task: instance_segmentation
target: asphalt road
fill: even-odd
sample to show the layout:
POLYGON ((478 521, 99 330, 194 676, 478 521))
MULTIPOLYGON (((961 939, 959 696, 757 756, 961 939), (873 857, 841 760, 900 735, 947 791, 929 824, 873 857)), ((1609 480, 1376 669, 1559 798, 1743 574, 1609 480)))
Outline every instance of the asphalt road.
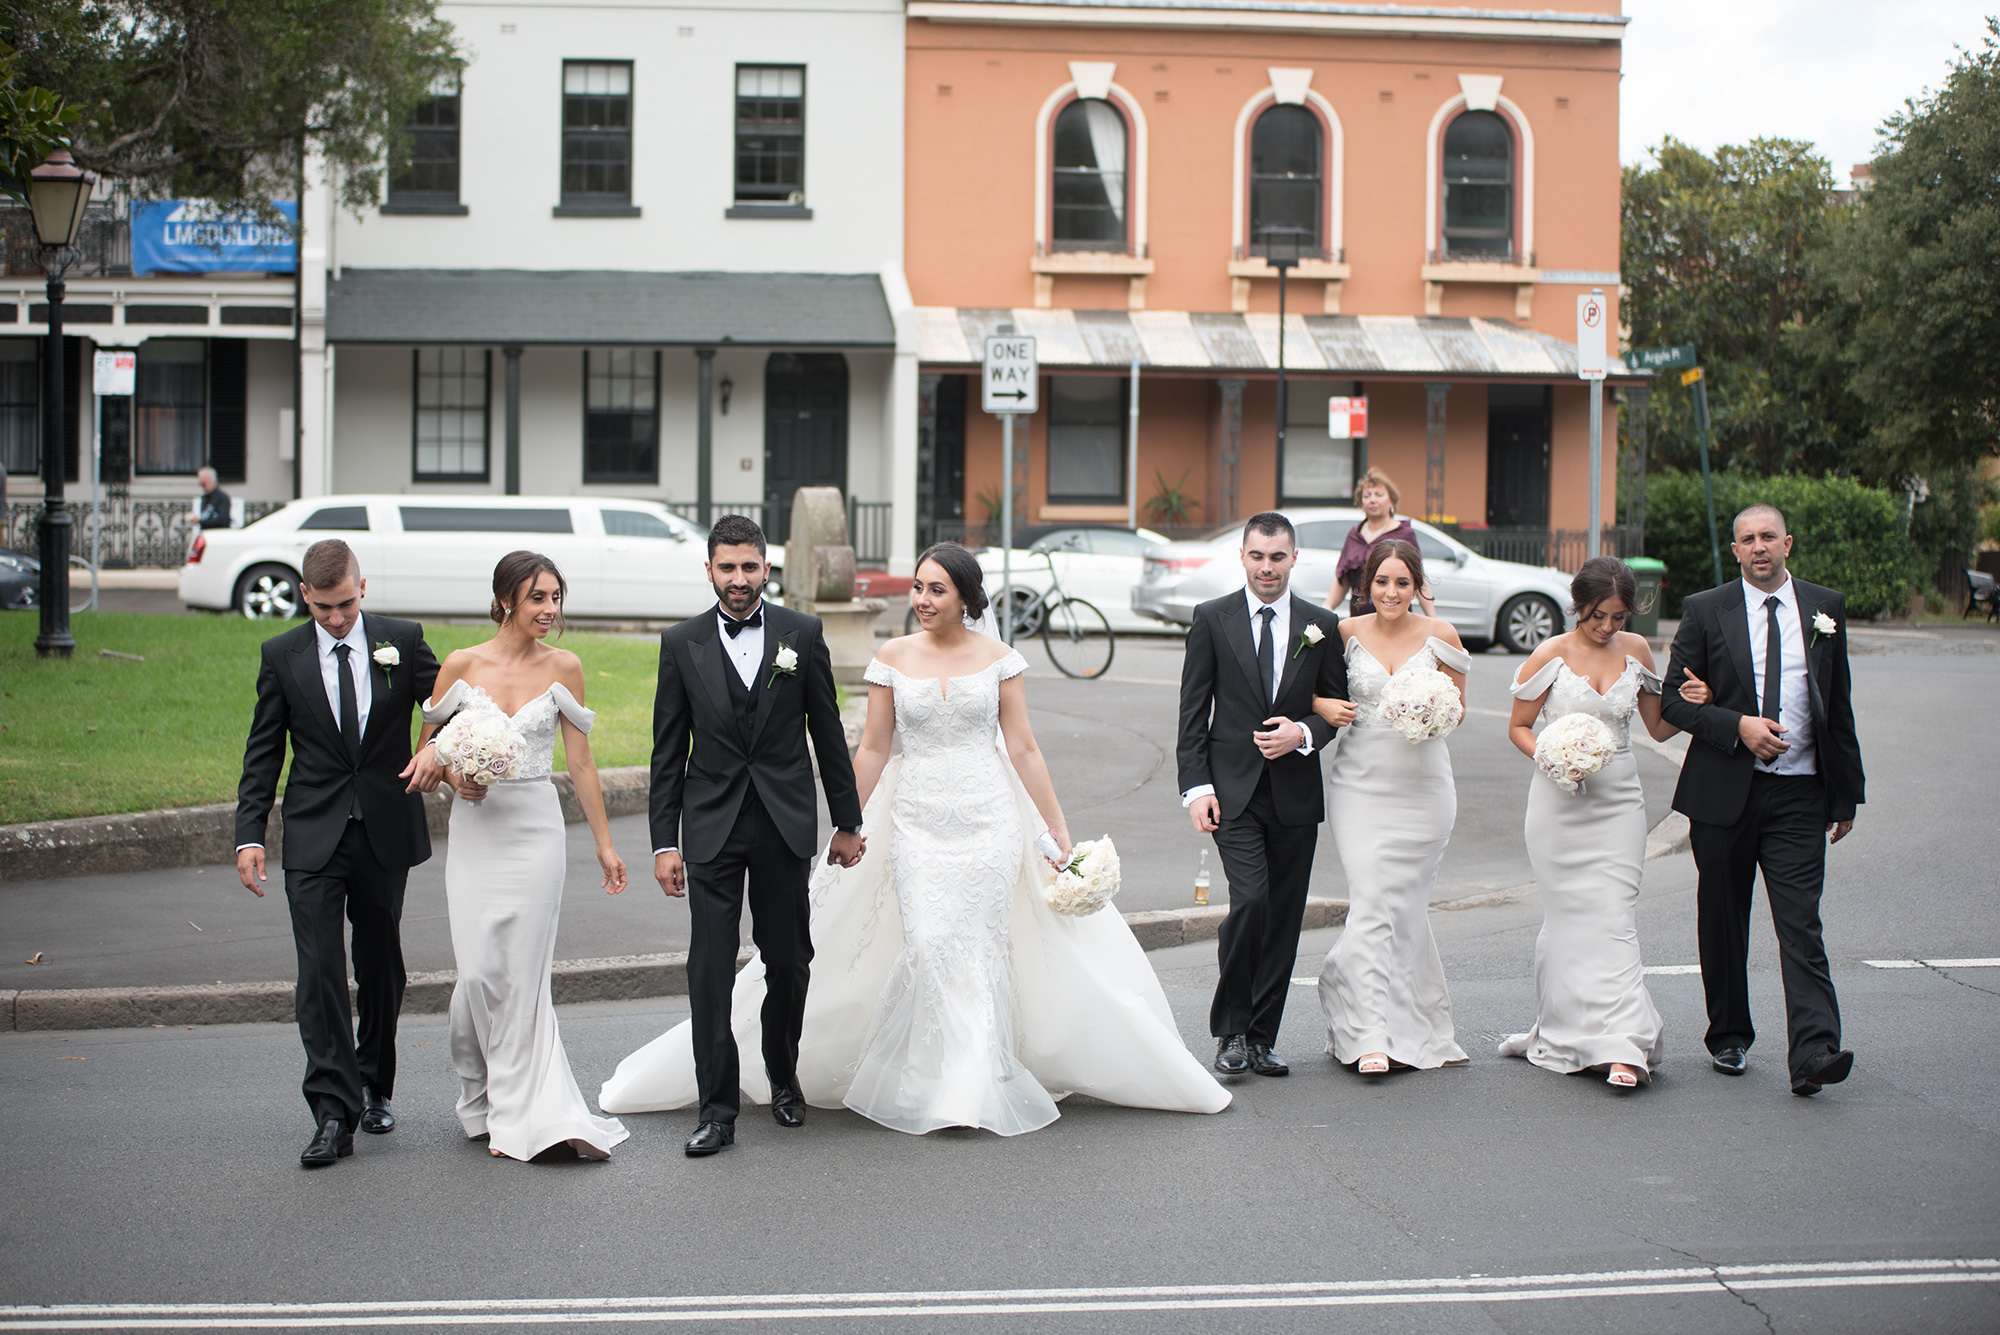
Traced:
MULTIPOLYGON (((403 1026, 398 1129, 328 1172, 303 1173, 294 1160, 308 1134, 296 1035, 284 1026, 0 1035, 0 1169, 9 1190, 0 1221, 0 1328, 101 1328, 133 1318, 190 1328, 521 1323, 739 1328, 783 1320, 799 1329, 1216 1331, 1992 1331, 2000 1328, 2000 967, 1874 967, 1867 960, 1999 958, 1988 830, 2000 721, 1978 706, 2000 687, 2000 657, 1857 657, 1856 694, 1872 797, 1851 840, 1833 850, 1824 918, 1856 1074, 1812 1101, 1787 1093, 1776 955, 1761 909, 1752 941, 1752 998, 1766 1033, 1741 1080, 1714 1075, 1700 1058, 1700 979, 1671 971, 1648 979, 1668 1025, 1668 1065, 1651 1086, 1630 1095, 1493 1056, 1493 1040, 1531 1019, 1535 895, 1433 915, 1470 1066, 1364 1083, 1326 1060, 1314 993, 1296 988, 1283 1037, 1291 1078, 1244 1081, 1230 1110, 1211 1118, 1072 1105, 1052 1128, 1010 1141, 971 1132, 906 1138, 843 1112, 818 1111, 795 1133, 748 1112, 736 1147, 712 1161, 680 1156, 688 1114, 631 1116, 632 1138, 601 1166, 495 1162, 458 1134, 442 1020, 415 1016, 403 1026), (43 1304, 167 1304, 140 1312, 23 1308, 43 1304), (309 1312, 174 1304, 334 1304, 309 1312)), ((633 1001, 564 1008, 564 1042, 587 1095, 629 1051, 680 1017, 674 1004, 633 1001)), ((1649 967, 1694 961, 1693 868, 1684 855, 1649 865, 1639 924, 1649 967)), ((1191 1048, 1204 1055, 1211 946, 1152 955, 1191 1048)), ((1336 933, 1310 933, 1296 971, 1310 977, 1336 933)))

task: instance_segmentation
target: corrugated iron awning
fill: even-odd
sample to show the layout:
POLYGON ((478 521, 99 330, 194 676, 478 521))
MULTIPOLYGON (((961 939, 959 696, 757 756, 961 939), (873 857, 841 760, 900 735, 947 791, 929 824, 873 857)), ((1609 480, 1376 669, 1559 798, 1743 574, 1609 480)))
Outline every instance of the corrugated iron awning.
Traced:
MULTIPOLYGON (((1036 336, 1039 364, 1060 369, 1122 369, 1136 357, 1144 370, 1257 374, 1276 370, 1279 317, 1269 313, 1229 314, 1176 311, 1112 311, 923 307, 918 310, 920 362, 935 367, 978 365, 984 338, 1010 323, 1018 333, 1036 336)), ((1288 373, 1535 380, 1574 379, 1578 370, 1575 344, 1503 321, 1473 318, 1389 316, 1316 316, 1291 314, 1285 320, 1285 364, 1288 373)), ((1613 378, 1641 378, 1613 356, 1610 372, 1613 378)))

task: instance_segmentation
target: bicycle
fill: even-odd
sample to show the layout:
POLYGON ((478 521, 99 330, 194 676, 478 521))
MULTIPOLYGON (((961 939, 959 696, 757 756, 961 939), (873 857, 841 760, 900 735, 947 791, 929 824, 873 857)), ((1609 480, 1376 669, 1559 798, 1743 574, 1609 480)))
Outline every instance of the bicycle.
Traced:
MULTIPOLYGON (((1115 651, 1115 637, 1107 617, 1094 604, 1063 592, 1053 558, 1053 549, 1038 543, 1025 554, 1040 557, 1051 578, 1045 593, 1014 585, 1009 609, 995 608, 996 618, 1006 617, 1011 627, 1010 642, 1018 644, 1023 638, 1039 634, 1051 662, 1067 677, 1095 680, 1109 670, 1115 651)), ((904 634, 913 634, 919 628, 914 607, 905 615, 904 634)))

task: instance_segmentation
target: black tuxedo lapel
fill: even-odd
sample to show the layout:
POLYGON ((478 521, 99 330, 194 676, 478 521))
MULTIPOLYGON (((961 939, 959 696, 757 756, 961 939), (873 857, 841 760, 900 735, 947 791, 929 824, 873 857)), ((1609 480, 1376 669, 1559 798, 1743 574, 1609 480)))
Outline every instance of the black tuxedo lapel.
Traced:
POLYGON ((1282 698, 1293 684, 1303 658, 1303 653, 1299 652, 1306 627, 1312 625, 1311 606, 1295 595, 1287 595, 1290 599, 1291 643, 1273 646, 1275 650, 1284 656, 1279 688, 1273 703, 1275 709, 1277 698, 1282 698))
POLYGON ((307 701, 307 711, 320 723, 330 742, 342 754, 346 754, 347 744, 341 735, 339 725, 327 700, 318 658, 316 624, 305 627, 305 638, 292 652, 292 668, 296 682, 307 701))
POLYGON ((1825 650, 1814 642, 1813 617, 1820 609, 1819 601, 1794 578, 1793 587, 1801 635, 1801 642, 1805 647, 1810 708, 1816 733, 1823 728, 1826 714, 1822 677, 1824 672, 1825 650))
MULTIPOLYGON (((371 685, 371 697, 368 717, 362 721, 362 749, 365 754, 370 744, 377 721, 391 713, 387 698, 393 689, 396 672, 404 670, 401 664, 395 669, 386 670, 374 662, 373 655, 376 644, 369 616, 364 613, 362 619, 364 659, 357 666, 374 675, 371 685)), ((384 636, 384 640, 393 644, 393 637, 384 636)))
MULTIPOLYGON (((785 631, 781 640, 779 629, 766 607, 764 620, 765 626, 763 653, 758 673, 751 683, 751 689, 755 694, 754 717, 749 744, 754 749, 773 704, 776 690, 784 688, 785 677, 778 677, 775 682, 773 668, 777 650, 782 645, 795 648, 796 630, 785 631)), ((799 665, 795 664, 792 676, 796 677, 799 665)))
POLYGON ((1725 586, 1716 609, 1720 632, 1728 651, 1730 664, 1741 684, 1744 697, 1752 702, 1750 712, 1754 713, 1761 707, 1757 699, 1756 679, 1748 641, 1747 616, 1743 585, 1739 579, 1725 586))
POLYGON ((712 610, 707 616, 707 635, 690 641, 689 654, 718 714, 724 718, 735 718, 735 711, 723 673, 734 670, 733 664, 726 663, 716 637, 720 633, 712 610))
POLYGON ((1239 596, 1230 601, 1224 612, 1223 635, 1259 702, 1266 698, 1269 687, 1259 677, 1252 638, 1254 632, 1250 621, 1246 598, 1239 596))

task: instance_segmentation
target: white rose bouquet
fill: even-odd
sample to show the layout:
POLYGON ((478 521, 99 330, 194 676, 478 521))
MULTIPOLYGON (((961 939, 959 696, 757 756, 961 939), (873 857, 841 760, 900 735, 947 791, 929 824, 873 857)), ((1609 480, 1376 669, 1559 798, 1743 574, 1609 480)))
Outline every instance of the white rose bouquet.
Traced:
POLYGON ((1109 835, 1097 840, 1084 842, 1073 846, 1071 860, 1061 868, 1045 892, 1047 905, 1055 912, 1064 916, 1085 917, 1096 913, 1108 905, 1119 889, 1121 877, 1119 858, 1109 835))
POLYGON ((1464 707, 1459 692, 1446 674, 1433 667, 1414 667, 1394 674, 1381 691, 1380 706, 1382 720, 1413 744, 1448 736, 1464 718, 1464 707))
POLYGON ((466 780, 484 786, 517 776, 526 757, 526 740, 510 719, 496 710, 458 713, 436 734, 437 759, 466 780))
POLYGON ((1616 751, 1615 741, 1609 728, 1602 720, 1584 713, 1569 713, 1555 720, 1545 728, 1538 739, 1535 758, 1540 770, 1567 793, 1582 794, 1586 780, 1600 771, 1616 751))

